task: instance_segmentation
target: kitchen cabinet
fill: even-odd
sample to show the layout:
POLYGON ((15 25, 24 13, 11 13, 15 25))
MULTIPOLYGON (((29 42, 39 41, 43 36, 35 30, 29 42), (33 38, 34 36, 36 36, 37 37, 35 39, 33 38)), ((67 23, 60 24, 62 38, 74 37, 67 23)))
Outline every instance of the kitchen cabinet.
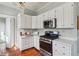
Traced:
POLYGON ((63 15, 63 6, 61 6, 56 9, 56 14, 57 24, 57 28, 63 28, 64 24, 63 26, 63 18, 64 20, 63 15))
POLYGON ((74 21, 75 17, 74 12, 74 3, 67 3, 59 7, 57 7, 56 12, 57 24, 57 28, 74 28, 74 24, 75 26, 74 21))
POLYGON ((38 18, 37 17, 38 28, 42 29, 43 27, 43 18, 44 20, 43 14, 41 14, 37 16, 38 18))
POLYGON ((40 14, 42 15, 39 17, 41 17, 40 22, 41 22, 40 27, 41 25, 41 29, 43 29, 43 25, 44 17, 43 18, 44 14, 40 14))
POLYGON ((34 43, 34 47, 39 50, 40 50, 39 46, 40 44, 39 43, 39 39, 40 39, 38 35, 34 36, 33 35, 34 43))
POLYGON ((37 28, 37 16, 32 16, 32 28, 35 29, 37 28))
POLYGON ((43 17, 44 20, 48 20, 49 18, 48 14, 50 13, 48 11, 43 14, 44 19, 43 17))
POLYGON ((74 51, 75 47, 74 49, 74 43, 72 43, 72 44, 67 42, 67 41, 60 39, 58 40, 54 40, 53 42, 53 46, 52 44, 53 48, 52 46, 53 52, 53 56, 70 56, 75 55, 74 51))
POLYGON ((74 12, 74 3, 67 3, 63 6, 64 10, 63 9, 64 13, 64 20, 63 25, 64 23, 64 28, 73 28, 74 26, 74 15, 75 17, 74 12))
POLYGON ((41 27, 41 16, 39 14, 37 17, 37 24, 36 24, 38 29, 42 28, 41 27))
POLYGON ((32 36, 27 36, 29 37, 22 38, 21 43, 21 48, 19 49, 23 50, 34 47, 34 41, 32 36))
POLYGON ((32 17, 28 15, 23 14, 19 14, 17 17, 17 27, 20 28, 32 28, 32 17))
POLYGON ((43 22, 42 15, 37 15, 39 16, 32 16, 32 29, 39 29, 43 28, 43 22))
POLYGON ((55 8, 51 10, 50 9, 48 16, 49 14, 49 19, 57 18, 56 17, 56 8, 55 8))

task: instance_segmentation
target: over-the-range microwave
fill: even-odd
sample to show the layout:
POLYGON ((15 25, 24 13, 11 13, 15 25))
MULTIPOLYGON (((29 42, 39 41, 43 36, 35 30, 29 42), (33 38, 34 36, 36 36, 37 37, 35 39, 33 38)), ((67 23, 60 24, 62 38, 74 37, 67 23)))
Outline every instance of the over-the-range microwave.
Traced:
POLYGON ((47 29, 56 28, 57 26, 57 22, 56 18, 52 18, 54 19, 46 20, 43 22, 43 27, 47 29))

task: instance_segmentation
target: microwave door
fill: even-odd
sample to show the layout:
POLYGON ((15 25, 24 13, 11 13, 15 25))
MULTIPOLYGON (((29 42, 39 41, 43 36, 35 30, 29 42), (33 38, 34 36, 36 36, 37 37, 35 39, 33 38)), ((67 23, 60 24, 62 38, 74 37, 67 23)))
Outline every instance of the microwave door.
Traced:
POLYGON ((48 28, 49 26, 49 22, 48 21, 44 21, 44 28, 48 28))
POLYGON ((53 21, 50 21, 49 26, 49 28, 52 28, 53 26, 53 21))

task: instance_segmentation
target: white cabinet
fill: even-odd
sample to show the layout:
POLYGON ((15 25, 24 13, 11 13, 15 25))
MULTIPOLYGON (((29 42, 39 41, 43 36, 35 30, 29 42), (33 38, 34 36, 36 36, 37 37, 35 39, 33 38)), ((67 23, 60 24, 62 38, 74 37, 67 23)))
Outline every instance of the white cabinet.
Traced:
POLYGON ((37 20, 37 24, 38 22, 37 26, 38 24, 38 28, 42 29, 43 27, 43 20, 44 18, 42 13, 41 15, 36 16, 38 17, 37 20))
POLYGON ((74 12, 74 3, 65 3, 65 4, 56 8, 56 12, 57 24, 57 28, 74 28, 74 24, 75 26, 74 22, 75 18, 73 17, 75 17, 74 12))
POLYGON ((39 29, 43 28, 43 22, 42 15, 37 15, 39 16, 32 16, 32 29, 39 29))
POLYGON ((56 9, 56 14, 57 24, 57 28, 63 28, 63 18, 64 20, 63 15, 63 6, 61 6, 56 9))
POLYGON ((34 47, 39 50, 40 49, 39 46, 40 45, 39 42, 39 36, 33 36, 34 42, 34 47))
POLYGON ((44 19, 43 17, 44 20, 48 20, 49 18, 48 14, 50 13, 48 12, 44 13, 43 15, 44 19))
POLYGON ((35 29, 37 28, 37 16, 32 16, 32 28, 35 29))
POLYGON ((74 12, 74 3, 66 3, 63 8, 64 8, 64 20, 63 25, 64 23, 64 28, 73 28, 74 24, 74 15, 75 17, 74 12))
POLYGON ((41 17, 40 22, 40 28, 43 29, 43 25, 44 17, 43 18, 44 14, 41 14, 40 19, 41 17))
POLYGON ((61 39, 58 39, 61 41, 54 40, 53 42, 53 46, 52 44, 53 48, 53 56, 70 56, 75 55, 74 50, 74 44, 71 44, 64 42, 66 40, 62 40, 64 41, 62 43, 61 39))
POLYGON ((19 14, 17 17, 17 27, 20 28, 31 28, 32 26, 32 17, 28 15, 23 14, 19 14))
POLYGON ((26 28, 32 28, 32 17, 28 15, 26 15, 26 24, 25 22, 26 28))
POLYGON ((49 14, 49 19, 57 18, 56 17, 56 9, 52 9, 51 11, 50 9, 48 16, 49 14))
POLYGON ((23 50, 34 47, 34 41, 32 36, 27 36, 29 37, 22 38, 21 43, 21 50, 23 50))
POLYGON ((41 27, 41 18, 39 14, 37 17, 37 28, 40 29, 41 27))

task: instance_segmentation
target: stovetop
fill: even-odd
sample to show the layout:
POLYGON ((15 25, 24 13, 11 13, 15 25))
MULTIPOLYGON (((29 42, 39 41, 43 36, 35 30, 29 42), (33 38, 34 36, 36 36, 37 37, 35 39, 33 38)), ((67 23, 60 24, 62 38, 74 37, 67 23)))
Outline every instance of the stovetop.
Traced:
POLYGON ((53 40, 58 38, 58 35, 54 35, 50 36, 46 35, 41 35, 43 36, 39 36, 43 38, 52 39, 53 40))

